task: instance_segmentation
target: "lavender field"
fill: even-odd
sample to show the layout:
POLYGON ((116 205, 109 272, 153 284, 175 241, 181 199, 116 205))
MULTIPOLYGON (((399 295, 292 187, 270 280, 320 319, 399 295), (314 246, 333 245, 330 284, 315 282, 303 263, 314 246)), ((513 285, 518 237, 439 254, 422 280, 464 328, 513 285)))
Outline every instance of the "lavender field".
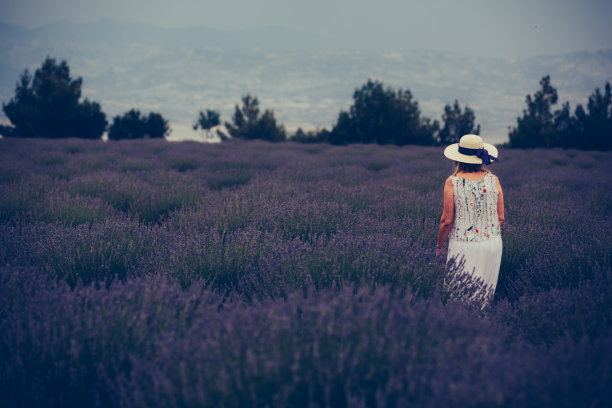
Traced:
POLYGON ((0 146, 0 406, 116 406, 339 407, 472 406, 603 407, 612 405, 612 152, 500 149, 501 161, 490 167, 503 184, 507 218, 502 232, 504 247, 500 277, 493 304, 483 311, 466 301, 473 289, 469 282, 449 291, 446 277, 453 272, 434 256, 444 181, 452 169, 441 148, 353 145, 342 147, 290 143, 230 142, 220 144, 176 143, 154 140, 107 142, 69 139, 60 141, 1 139, 0 146))

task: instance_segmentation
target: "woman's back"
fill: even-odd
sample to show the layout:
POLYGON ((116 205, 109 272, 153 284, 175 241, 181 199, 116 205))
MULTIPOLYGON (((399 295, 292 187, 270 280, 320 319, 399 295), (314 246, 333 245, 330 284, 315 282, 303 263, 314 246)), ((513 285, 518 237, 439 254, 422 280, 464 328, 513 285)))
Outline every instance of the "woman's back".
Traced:
POLYGON ((498 219, 498 191, 496 186, 497 182, 495 176, 487 171, 484 175, 475 173, 455 174, 449 177, 453 186, 454 206, 454 223, 450 238, 457 241, 478 242, 490 239, 501 235, 500 227, 498 219))
POLYGON ((458 143, 451 144, 445 148, 444 155, 454 161, 454 174, 446 179, 444 186, 444 205, 438 235, 436 254, 443 254, 443 245, 450 234, 447 257, 447 262, 453 262, 472 276, 481 279, 486 292, 483 305, 491 298, 496 288, 501 262, 503 246, 500 227, 504 221, 504 202, 502 188, 497 177, 485 170, 485 166, 497 160, 498 152, 495 146, 485 143, 480 136, 471 134, 462 136, 458 143))

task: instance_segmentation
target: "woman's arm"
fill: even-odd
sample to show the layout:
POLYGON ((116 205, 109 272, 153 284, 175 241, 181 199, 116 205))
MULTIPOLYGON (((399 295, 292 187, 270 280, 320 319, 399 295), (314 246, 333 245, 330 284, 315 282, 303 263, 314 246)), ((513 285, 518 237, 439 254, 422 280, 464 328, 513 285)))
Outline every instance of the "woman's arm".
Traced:
POLYGON ((504 216, 504 205, 503 192, 498 178, 496 176, 495 178, 496 182, 496 186, 498 193, 497 209, 499 225, 501 226, 504 222, 505 221, 504 216))
POLYGON ((437 244, 436 255, 445 252, 443 246, 452 228, 454 220, 454 197, 453 186, 450 177, 445 181, 444 192, 444 205, 439 228, 437 244))

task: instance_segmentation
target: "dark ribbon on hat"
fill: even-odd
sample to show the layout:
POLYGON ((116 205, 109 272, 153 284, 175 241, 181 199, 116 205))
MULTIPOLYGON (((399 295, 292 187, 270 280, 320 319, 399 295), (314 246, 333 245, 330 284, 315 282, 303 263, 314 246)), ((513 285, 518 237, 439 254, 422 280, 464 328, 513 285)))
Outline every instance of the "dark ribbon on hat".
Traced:
POLYGON ((477 149, 466 148, 459 146, 458 148, 458 152, 467 155, 474 156, 474 155, 482 159, 484 165, 489 165, 491 162, 491 160, 498 161, 498 158, 489 154, 487 150, 483 148, 477 149))

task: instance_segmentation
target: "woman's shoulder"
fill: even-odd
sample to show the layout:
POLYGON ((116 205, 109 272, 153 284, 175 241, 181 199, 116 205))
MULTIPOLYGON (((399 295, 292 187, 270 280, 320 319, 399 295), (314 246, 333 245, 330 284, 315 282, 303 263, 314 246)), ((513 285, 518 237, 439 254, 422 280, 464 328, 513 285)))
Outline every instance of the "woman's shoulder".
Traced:
POLYGON ((445 189, 448 188, 454 188, 454 184, 455 186, 458 182, 458 176, 457 178, 456 174, 454 174, 447 177, 444 184, 445 189))
POLYGON ((491 172, 487 170, 486 178, 487 177, 488 177, 491 183, 494 184, 500 188, 501 188, 501 184, 498 177, 494 174, 491 172))
POLYGON ((455 173, 447 177, 446 181, 444 182, 447 184, 455 182, 461 178, 455 173))

